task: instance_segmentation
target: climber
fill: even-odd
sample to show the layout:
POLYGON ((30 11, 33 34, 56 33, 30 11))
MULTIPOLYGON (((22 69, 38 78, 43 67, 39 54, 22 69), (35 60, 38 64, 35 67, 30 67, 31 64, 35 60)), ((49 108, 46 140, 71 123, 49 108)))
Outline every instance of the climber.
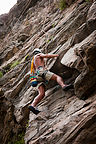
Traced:
POLYGON ((39 73, 37 78, 38 84, 38 90, 39 94, 38 95, 33 101, 31 105, 29 106, 29 110, 33 112, 34 114, 38 114, 40 112, 39 110, 35 108, 38 103, 44 98, 45 94, 45 88, 46 82, 48 82, 50 80, 54 80, 61 86, 64 91, 66 91, 74 87, 73 86, 72 84, 66 85, 64 84, 63 79, 59 76, 53 73, 48 70, 45 69, 45 63, 44 58, 54 58, 60 56, 57 54, 43 54, 40 49, 36 48, 33 52, 34 58, 34 67, 35 73, 39 73))

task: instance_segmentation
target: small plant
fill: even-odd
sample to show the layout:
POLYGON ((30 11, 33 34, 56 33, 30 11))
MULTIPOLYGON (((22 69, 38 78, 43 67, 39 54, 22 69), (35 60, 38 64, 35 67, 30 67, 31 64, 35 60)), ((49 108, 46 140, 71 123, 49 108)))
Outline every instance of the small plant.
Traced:
POLYGON ((64 10, 65 7, 66 9, 66 4, 65 0, 60 0, 59 5, 60 10, 64 10))
POLYGON ((3 76, 3 74, 0 70, 0 78, 4 77, 3 76))
POLYGON ((24 139, 23 137, 22 139, 15 142, 14 144, 25 144, 24 139))
POLYGON ((24 139, 24 133, 22 131, 22 133, 18 135, 18 141, 17 141, 13 144, 25 144, 24 139))
POLYGON ((53 23, 52 25, 53 29, 55 27, 55 23, 53 23))
POLYGON ((14 62, 11 66, 11 68, 13 68, 17 66, 17 65, 21 63, 19 62, 18 60, 14 62))
POLYGON ((49 39, 45 42, 48 43, 50 42, 50 39, 49 39))
POLYGON ((85 2, 90 2, 90 0, 85 0, 85 2))
POLYGON ((29 121, 28 119, 26 126, 27 129, 29 126, 29 121))
POLYGON ((8 144, 25 144, 24 137, 25 134, 22 130, 22 132, 18 134, 18 135, 13 137, 11 140, 11 141, 8 142, 8 144))
POLYGON ((9 70, 10 72, 11 64, 9 64, 4 67, 5 72, 6 74, 9 70))
POLYGON ((53 41, 53 36, 51 36, 47 41, 46 39, 46 43, 48 43, 52 41, 53 41))

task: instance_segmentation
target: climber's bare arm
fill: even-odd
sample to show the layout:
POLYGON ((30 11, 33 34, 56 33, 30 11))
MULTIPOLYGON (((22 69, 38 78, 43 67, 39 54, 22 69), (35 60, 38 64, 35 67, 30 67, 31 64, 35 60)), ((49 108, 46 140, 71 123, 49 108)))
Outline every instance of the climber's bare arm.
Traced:
POLYGON ((56 54, 41 54, 40 57, 45 58, 51 58, 58 57, 60 55, 56 54))

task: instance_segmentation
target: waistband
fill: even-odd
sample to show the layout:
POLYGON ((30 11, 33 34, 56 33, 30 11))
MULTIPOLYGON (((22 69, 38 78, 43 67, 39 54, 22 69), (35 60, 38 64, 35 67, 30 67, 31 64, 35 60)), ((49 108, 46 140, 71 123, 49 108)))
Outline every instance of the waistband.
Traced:
POLYGON ((39 66, 36 70, 38 70, 42 68, 44 69, 43 66, 39 66))
POLYGON ((43 66, 39 66, 36 70, 36 74, 39 74, 39 70, 40 71, 44 69, 43 66))

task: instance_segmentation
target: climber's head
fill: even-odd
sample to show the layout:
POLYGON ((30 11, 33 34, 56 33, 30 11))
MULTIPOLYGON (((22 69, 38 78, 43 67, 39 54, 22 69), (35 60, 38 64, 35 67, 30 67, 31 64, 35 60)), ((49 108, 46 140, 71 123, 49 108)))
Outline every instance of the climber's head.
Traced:
POLYGON ((33 55, 35 55, 39 53, 42 53, 40 49, 38 48, 37 48, 33 50, 33 55))

